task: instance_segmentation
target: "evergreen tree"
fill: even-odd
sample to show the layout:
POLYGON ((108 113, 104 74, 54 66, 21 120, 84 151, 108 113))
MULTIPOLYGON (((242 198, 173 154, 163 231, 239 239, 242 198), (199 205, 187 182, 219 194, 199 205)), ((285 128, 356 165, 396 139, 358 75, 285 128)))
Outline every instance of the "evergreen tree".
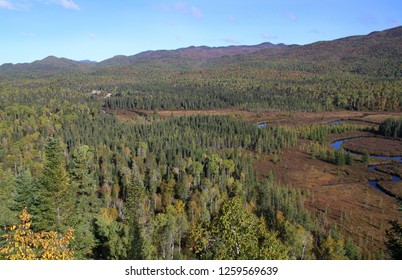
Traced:
MULTIPOLYGON (((387 249, 393 259, 400 260, 402 260, 402 224, 396 220, 393 220, 388 222, 391 226, 386 232, 387 241, 386 242, 387 249)), ((402 203, 400 200, 398 203, 400 207, 399 211, 402 211, 402 203)))
POLYGON ((15 187, 14 176, 11 175, 10 172, 3 171, 0 163, 0 235, 6 230, 7 226, 13 224, 16 220, 16 216, 12 210, 11 210, 15 203, 11 194, 14 192, 15 187))
POLYGON ((386 244, 388 251, 393 259, 398 260, 402 260, 402 224, 401 224, 396 221, 390 221, 391 228, 390 229, 386 231, 386 236, 388 240, 387 240, 386 244))
POLYGON ((365 151, 362 156, 362 162, 366 164, 369 164, 370 160, 370 156, 368 152, 366 151, 365 151))
POLYGON ((128 259, 150 259, 152 254, 153 249, 150 242, 149 225, 149 213, 145 206, 147 200, 143 177, 140 173, 138 167, 134 161, 131 172, 129 175, 130 180, 126 186, 126 201, 124 210, 128 228, 130 243, 128 254, 128 259))
POLYGON ((73 200, 74 196, 73 191, 69 183, 69 179, 65 167, 65 162, 62 148, 59 139, 55 138, 48 138, 45 148, 45 159, 43 172, 40 175, 38 184, 34 209, 34 225, 36 229, 43 230, 55 230, 63 233, 66 231, 69 220, 69 217, 73 211, 73 200))
POLYGON ((352 156, 350 152, 346 152, 345 157, 345 161, 346 165, 351 165, 353 164, 353 160, 352 156))
POLYGON ((74 211, 70 218, 70 224, 75 228, 74 237, 72 244, 77 259, 93 258, 92 249, 96 246, 96 242, 94 234, 94 225, 98 215, 100 214, 100 201, 97 194, 97 185, 91 171, 93 155, 88 146, 84 145, 75 149, 73 161, 73 167, 71 173, 71 188, 75 191, 74 211))
POLYGON ((34 182, 30 171, 26 170, 19 173, 16 178, 15 183, 16 188, 14 200, 15 200, 15 204, 13 208, 16 212, 20 213, 25 208, 28 212, 32 212, 32 207, 34 206, 35 200, 34 194, 36 193, 35 183, 34 182))
POLYGON ((347 238, 345 242, 344 249, 345 247, 346 255, 347 257, 352 260, 357 260, 361 258, 360 254, 359 249, 355 244, 351 238, 347 238))

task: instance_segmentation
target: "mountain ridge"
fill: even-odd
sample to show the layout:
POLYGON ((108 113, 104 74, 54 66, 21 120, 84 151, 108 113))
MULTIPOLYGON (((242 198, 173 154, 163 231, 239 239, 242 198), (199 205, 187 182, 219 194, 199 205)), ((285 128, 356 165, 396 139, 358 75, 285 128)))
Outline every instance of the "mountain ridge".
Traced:
POLYGON ((325 41, 319 41, 304 45, 296 45, 274 44, 267 42, 256 45, 248 45, 220 47, 198 46, 192 46, 171 50, 149 50, 133 55, 117 55, 99 62, 87 61, 79 61, 51 56, 29 63, 23 63, 15 64, 7 63, 0 66, 0 73, 13 74, 28 74, 34 72, 49 74, 67 71, 91 71, 105 68, 122 67, 153 62, 162 62, 179 65, 178 67, 190 68, 196 65, 204 65, 208 62, 220 63, 221 60, 235 63, 239 58, 258 62, 262 60, 273 59, 287 59, 294 58, 322 63, 322 60, 339 61, 366 60, 377 56, 382 57, 395 56, 399 62, 402 52, 402 25, 394 28, 372 32, 366 35, 358 35, 325 41))

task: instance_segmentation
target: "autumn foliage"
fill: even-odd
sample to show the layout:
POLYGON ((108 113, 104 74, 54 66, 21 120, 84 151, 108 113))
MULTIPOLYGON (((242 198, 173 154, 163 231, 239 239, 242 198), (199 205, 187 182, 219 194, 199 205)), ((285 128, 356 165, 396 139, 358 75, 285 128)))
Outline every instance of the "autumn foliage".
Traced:
POLYGON ((2 237, 6 240, 5 246, 0 250, 1 258, 9 260, 70 260, 74 258, 74 252, 68 248, 70 241, 73 240, 73 229, 69 229, 65 235, 63 236, 54 231, 33 232, 31 229, 31 215, 24 209, 19 217, 21 224, 9 227, 9 232, 2 237))

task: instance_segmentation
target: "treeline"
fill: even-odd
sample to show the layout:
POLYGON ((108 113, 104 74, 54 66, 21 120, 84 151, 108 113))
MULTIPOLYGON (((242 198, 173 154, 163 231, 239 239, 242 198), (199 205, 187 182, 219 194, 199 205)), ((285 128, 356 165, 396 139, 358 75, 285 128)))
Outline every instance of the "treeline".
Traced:
POLYGON ((356 76, 347 76, 341 75, 337 78, 324 76, 312 76, 308 73, 274 72, 267 70, 260 73, 250 69, 250 73, 242 73, 248 69, 233 70, 220 72, 206 69, 204 74, 194 75, 185 75, 177 77, 168 76, 164 82, 159 81, 152 84, 125 84, 119 85, 115 95, 111 99, 105 100, 105 107, 112 109, 140 109, 153 110, 176 109, 209 109, 236 106, 246 110, 261 110, 268 111, 272 110, 295 111, 325 111, 338 109, 361 110, 382 110, 395 111, 399 109, 402 104, 399 95, 402 85, 400 81, 390 79, 374 80, 356 76))
POLYGON ((306 125, 302 125, 296 128, 298 132, 299 137, 303 139, 311 140, 317 142, 321 144, 326 144, 327 139, 329 135, 334 134, 340 134, 348 131, 360 129, 364 129, 365 127, 360 125, 360 126, 353 124, 328 125, 326 124, 308 124, 306 125))
POLYGON ((104 93, 112 93, 111 97, 99 100, 91 99, 91 102, 102 102, 106 108, 127 110, 136 109, 156 110, 177 109, 207 109, 231 107, 235 106, 245 110, 260 111, 329 111, 339 109, 385 111, 399 111, 402 105, 400 96, 402 81, 398 76, 376 76, 352 73, 338 67, 332 66, 326 62, 319 62, 291 60, 268 60, 262 58, 246 60, 242 59, 227 62, 223 59, 203 66, 185 67, 174 67, 165 61, 154 65, 140 64, 82 72, 68 72, 48 77, 10 77, 0 83, 0 102, 24 102, 28 104, 44 102, 51 96, 55 98, 74 98, 81 103, 84 98, 90 98, 92 90, 100 90, 104 93))

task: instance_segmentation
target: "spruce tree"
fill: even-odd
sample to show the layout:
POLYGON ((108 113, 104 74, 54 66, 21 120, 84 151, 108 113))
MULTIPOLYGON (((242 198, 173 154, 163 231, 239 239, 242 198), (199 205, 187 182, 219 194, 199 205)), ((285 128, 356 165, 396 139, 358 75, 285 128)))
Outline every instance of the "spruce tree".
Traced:
POLYGON ((72 216, 71 214, 70 222, 75 230, 74 235, 75 239, 72 243, 75 252, 76 258, 80 259, 93 258, 92 249, 96 246, 96 242, 94 234, 95 228, 94 230, 95 221, 100 211, 100 200, 97 195, 97 185, 91 171, 91 163, 93 159, 93 155, 90 151, 88 146, 84 145, 75 149, 73 161, 73 167, 71 173, 71 186, 75 194, 74 203, 74 211, 72 216))
POLYGON ((20 172, 17 176, 15 180, 15 194, 14 199, 15 203, 12 209, 18 213, 21 213, 24 208, 29 212, 31 212, 35 202, 35 196, 36 190, 34 180, 29 169, 24 171, 20 172))
POLYGON ((59 139, 50 137, 47 140, 45 147, 45 156, 44 169, 40 175, 38 183, 33 216, 34 220, 33 224, 36 229, 48 231, 53 230, 61 232, 66 232, 68 224, 68 219, 72 212, 73 204, 73 193, 69 183, 69 179, 65 167, 65 162, 62 147, 59 139))
POLYGON ((130 180, 126 186, 126 203, 124 209, 125 219, 129 228, 129 233, 130 245, 128 253, 128 259, 149 259, 152 251, 150 243, 148 228, 149 223, 149 214, 145 206, 146 194, 143 177, 140 173, 138 167, 134 161, 131 172, 129 175, 130 180))

